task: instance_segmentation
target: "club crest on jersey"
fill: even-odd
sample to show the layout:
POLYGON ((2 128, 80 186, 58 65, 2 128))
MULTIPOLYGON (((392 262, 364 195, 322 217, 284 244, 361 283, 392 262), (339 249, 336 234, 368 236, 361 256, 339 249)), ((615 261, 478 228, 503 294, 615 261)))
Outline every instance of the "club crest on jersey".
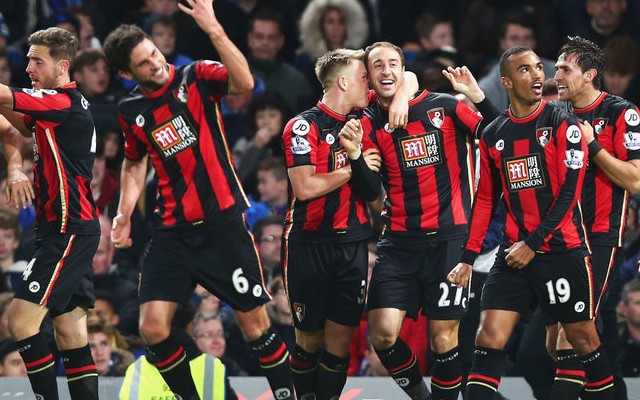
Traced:
POLYGON ((508 158, 504 160, 505 175, 507 178, 507 185, 510 192, 516 192, 521 190, 538 188, 546 186, 543 172, 541 168, 541 159, 539 154, 531 154, 525 156, 508 158))
POLYGON ((626 149, 631 150, 640 150, 640 132, 636 132, 630 131, 631 132, 626 132, 624 135, 624 142, 623 144, 626 149))
POLYGON ((537 140, 540 145, 540 146, 544 147, 548 144, 552 137, 552 128, 550 127, 545 127, 541 128, 536 129, 536 136, 537 140))
POLYGON ((187 85, 183 84, 178 88, 174 90, 173 89, 173 94, 176 99, 182 103, 186 103, 188 99, 188 92, 187 85))
POLYGON ((564 161, 565 164, 568 168, 576 170, 582 168, 584 165, 584 152, 579 150, 571 149, 569 150, 565 150, 566 158, 564 161))
POLYGON ((332 149, 331 156, 332 163, 332 167, 331 172, 336 170, 344 167, 348 165, 349 163, 347 152, 344 148, 338 148, 336 149, 332 149))
POLYGON ((427 111, 427 115, 432 125, 436 127, 436 128, 440 128, 443 125, 444 121, 445 113, 444 115, 444 110, 442 107, 438 107, 427 111))
POLYGON ((596 118, 593 122, 594 132, 596 136, 599 135, 603 132, 607 125, 609 120, 608 118, 596 118))
POLYGON ((430 132, 423 135, 407 137, 398 139, 399 145, 402 151, 403 159, 403 166, 405 170, 415 169, 419 167, 437 165, 443 163, 443 154, 439 136, 437 132, 430 132))
POLYGON ((294 135, 292 138, 292 144, 291 149, 292 153, 298 155, 302 155, 307 154, 311 152, 311 147, 309 142, 302 136, 294 135))
POLYGON ((299 322, 302 322, 305 316, 305 304, 296 302, 294 302, 293 308, 296 317, 299 322))
POLYGON ((158 149, 161 156, 166 160, 171 158, 180 152, 195 145, 197 142, 196 130, 189 124, 187 117, 181 112, 170 120, 151 130, 151 138, 153 142, 158 149))

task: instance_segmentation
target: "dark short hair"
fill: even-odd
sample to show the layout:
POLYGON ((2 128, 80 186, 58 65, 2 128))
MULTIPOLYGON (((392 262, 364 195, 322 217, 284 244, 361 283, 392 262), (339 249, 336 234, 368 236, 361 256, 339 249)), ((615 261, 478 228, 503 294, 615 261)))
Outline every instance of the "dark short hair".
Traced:
POLYGON ((260 163, 258 167, 258 171, 273 171, 274 176, 279 180, 287 179, 287 174, 286 167, 282 158, 273 156, 264 158, 260 163))
POLYGON ((6 209, 0 208, 0 229, 8 230, 12 230, 17 240, 21 239, 20 238, 20 227, 17 215, 6 209))
POLYGON ((261 239, 261 238, 265 228, 270 225, 278 225, 283 226, 284 222, 284 216, 280 215, 269 215, 257 221, 254 225, 252 230, 257 242, 261 239))
POLYGON ((499 26, 499 38, 505 38, 507 33, 508 27, 511 25, 518 25, 531 30, 535 36, 536 32, 535 27, 530 16, 524 13, 513 13, 506 16, 501 22, 499 26))
POLYGON ((499 65, 500 75, 504 77, 510 77, 507 73, 509 65, 510 58, 515 55, 525 52, 529 51, 533 51, 532 49, 526 46, 522 46, 518 45, 519 46, 514 46, 506 50, 501 56, 499 61, 499 65))
POLYGON ((143 31, 140 27, 132 24, 122 24, 107 36, 103 45, 104 52, 111 67, 119 71, 130 72, 130 56, 133 49, 141 42, 145 39, 151 39, 149 35, 143 31))
POLYGON ((107 59, 105 55, 102 50, 98 49, 87 49, 79 51, 76 57, 74 65, 71 72, 80 71, 87 66, 91 66, 97 63, 98 61, 103 60, 108 63, 107 59))
POLYGON ((251 17, 249 21, 248 29, 249 33, 253 31, 254 23, 257 20, 262 20, 275 22, 279 28, 280 34, 284 34, 284 19, 282 15, 278 10, 268 7, 262 7, 257 9, 257 11, 251 17))
MULTIPOLYGON (((605 58, 604 53, 600 47, 591 41, 578 36, 569 36, 567 41, 559 50, 559 56, 565 53, 565 56, 574 55, 576 58, 576 63, 581 69, 584 72, 590 69, 596 69, 596 75, 593 80, 593 84, 596 89, 600 89, 602 85, 603 74, 605 66, 605 58)), ((624 57, 630 57, 627 53, 624 57)))
POLYGON ((45 29, 36 31, 30 35, 27 41, 29 45, 40 45, 48 47, 50 56, 55 60, 68 60, 71 66, 73 65, 79 46, 79 42, 77 38, 70 34, 67 30, 56 27, 52 27, 45 29))
POLYGON ((255 117, 258 112, 269 109, 279 110, 282 115, 282 123, 285 124, 291 117, 291 109, 285 97, 278 92, 272 91, 265 91, 255 97, 249 105, 248 114, 248 123, 251 131, 256 131, 257 129, 255 117))

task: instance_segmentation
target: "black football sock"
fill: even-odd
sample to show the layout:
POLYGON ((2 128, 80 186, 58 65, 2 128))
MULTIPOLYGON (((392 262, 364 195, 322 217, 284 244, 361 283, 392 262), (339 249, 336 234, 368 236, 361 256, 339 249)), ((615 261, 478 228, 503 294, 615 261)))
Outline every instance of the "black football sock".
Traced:
POLYGON ((296 395, 299 400, 308 400, 316 398, 316 392, 318 360, 319 354, 315 354, 309 353, 296 344, 292 352, 290 359, 291 369, 293 376, 293 382, 295 387, 296 395))
POLYGON ((557 350, 556 373, 552 388, 552 400, 577 400, 582 392, 585 379, 585 372, 581 361, 573 349, 568 350, 557 350))
POLYGON ((614 400, 613 376, 611 366, 601 345, 592 353, 580 357, 584 367, 586 375, 586 379, 582 399, 587 400, 595 399, 602 400, 614 400))
POLYGON ((500 382, 502 367, 504 360, 504 351, 482 347, 477 347, 474 351, 472 367, 468 377, 465 395, 465 400, 483 400, 492 399, 496 393, 500 382))
POLYGON ((249 343, 253 351, 257 356, 261 367, 265 373, 275 399, 280 400, 294 400, 294 395, 292 377, 289 360, 289 353, 285 344, 271 326, 261 337, 249 343))
POLYGON ((350 357, 340 357, 324 351, 321 356, 318 370, 317 383, 317 400, 338 400, 346 382, 350 359, 350 357))
POLYGON ((171 335, 164 340, 154 345, 148 346, 148 353, 147 358, 158 370, 173 393, 178 395, 185 400, 199 400, 199 396, 196 389, 191 373, 189 364, 183 347, 171 335))
POLYGON ((381 362, 385 367, 398 385, 409 395, 412 400, 423 400, 430 399, 430 393, 424 380, 420 373, 417 359, 410 349, 402 339, 398 338, 394 345, 386 349, 375 350, 381 362))
POLYGON ((98 375, 95 364, 91 354, 90 346, 88 344, 80 348, 60 351, 60 355, 64 364, 65 372, 70 393, 72 400, 98 400, 98 375))
POLYGON ((58 393, 55 366, 55 362, 50 348, 40 333, 28 338, 15 342, 20 354, 24 361, 32 388, 37 398, 44 400, 59 400, 58 393))
POLYGON ((460 391, 462 379, 461 372, 461 360, 459 354, 458 347, 456 347, 443 354, 434 353, 435 359, 435 364, 431 380, 431 384, 432 396, 434 400, 457 400, 460 391))

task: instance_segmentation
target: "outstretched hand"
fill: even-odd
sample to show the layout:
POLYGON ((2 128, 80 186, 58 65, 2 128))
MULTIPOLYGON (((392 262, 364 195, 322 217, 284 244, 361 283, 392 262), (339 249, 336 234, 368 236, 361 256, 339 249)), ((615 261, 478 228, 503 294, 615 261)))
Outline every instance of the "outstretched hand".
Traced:
POLYGON ((449 67, 441 73, 449 80, 454 90, 466 96, 474 103, 478 103, 482 101, 485 96, 472 73, 471 73, 466 66, 453 68, 454 67, 449 67))
POLYGON ((185 0, 188 6, 185 5, 180 2, 177 4, 180 10, 192 17, 203 31, 208 34, 212 33, 215 27, 220 26, 215 14, 213 7, 213 0, 185 0))

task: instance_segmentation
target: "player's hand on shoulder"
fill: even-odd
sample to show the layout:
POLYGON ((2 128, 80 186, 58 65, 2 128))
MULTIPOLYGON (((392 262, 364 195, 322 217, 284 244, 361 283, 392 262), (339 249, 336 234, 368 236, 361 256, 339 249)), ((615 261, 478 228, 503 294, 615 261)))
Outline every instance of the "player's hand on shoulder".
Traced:
POLYGON ((463 288, 467 288, 469 285, 472 273, 472 265, 462 262, 457 264, 447 276, 447 280, 451 283, 463 288))
POLYGON ((585 121, 579 121, 580 129, 584 137, 586 143, 588 144, 595 140, 594 127, 590 124, 588 120, 583 120, 585 121))

